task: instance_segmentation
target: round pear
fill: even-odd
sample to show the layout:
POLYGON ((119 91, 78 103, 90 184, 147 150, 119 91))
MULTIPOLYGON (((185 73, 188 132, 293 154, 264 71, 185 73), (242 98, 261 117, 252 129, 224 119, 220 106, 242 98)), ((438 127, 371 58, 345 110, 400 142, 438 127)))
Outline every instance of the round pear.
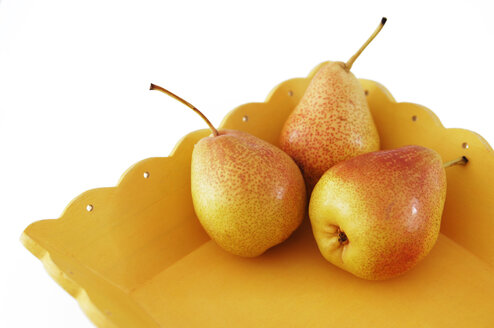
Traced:
POLYGON ((166 89, 152 84, 151 89, 163 92, 187 105, 203 118, 211 130, 213 134, 198 141, 193 148, 191 166, 191 190, 194 209, 201 224, 210 237, 222 248, 233 254, 245 257, 259 256, 268 249, 286 240, 301 223, 305 216, 307 203, 305 183, 299 168, 291 158, 279 148, 248 133, 234 130, 217 130, 199 110, 189 103, 166 89))
POLYGON ((444 167, 454 164, 466 163, 464 158, 443 165, 440 155, 433 150, 419 146, 407 146, 401 148, 364 154, 336 164, 325 173, 316 185, 312 193, 309 206, 309 214, 314 236, 320 251, 324 258, 335 265, 361 278, 372 280, 382 280, 401 275, 411 269, 430 252, 438 237, 446 194, 446 176, 444 167))
POLYGON ((195 145, 192 156, 191 175, 192 197, 197 216, 204 228, 215 242, 226 250, 234 254, 246 257, 258 256, 273 246, 285 241, 301 223, 305 215, 306 201, 305 183, 299 169, 290 157, 278 148, 248 133, 230 130, 220 130, 218 136, 213 136, 202 139, 195 145))

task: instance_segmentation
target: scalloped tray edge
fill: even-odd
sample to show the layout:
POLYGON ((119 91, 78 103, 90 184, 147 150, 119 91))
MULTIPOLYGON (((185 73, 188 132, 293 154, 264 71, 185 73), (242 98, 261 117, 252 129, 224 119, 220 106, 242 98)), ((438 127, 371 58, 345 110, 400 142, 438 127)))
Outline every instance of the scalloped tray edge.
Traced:
POLYGON ((24 231, 20 238, 22 244, 35 256, 42 262, 43 266, 49 275, 69 294, 77 301, 80 307, 86 315, 97 327, 104 326, 110 328, 119 328, 106 318, 106 317, 92 301, 85 289, 72 279, 62 270, 58 266, 52 258, 49 252, 41 246, 28 235, 24 231))

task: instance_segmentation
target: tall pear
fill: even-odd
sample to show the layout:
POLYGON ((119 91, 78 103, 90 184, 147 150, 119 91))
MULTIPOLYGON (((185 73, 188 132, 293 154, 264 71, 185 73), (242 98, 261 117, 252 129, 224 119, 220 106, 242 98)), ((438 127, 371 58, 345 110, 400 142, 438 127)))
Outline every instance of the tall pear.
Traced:
POLYGON ((314 76, 300 101, 285 123, 280 136, 280 147, 293 158, 302 170, 308 189, 311 190, 325 171, 335 164, 339 162, 363 153, 379 150, 379 136, 368 106, 364 91, 360 83, 350 70, 355 60, 380 31, 386 22, 386 18, 383 18, 380 24, 373 34, 352 58, 347 63, 339 62, 328 62, 323 64, 314 76))
POLYGON ((162 91, 187 105, 199 114, 209 126, 213 134, 198 141, 193 149, 191 167, 191 190, 194 209, 201 224, 212 239, 222 248, 236 255, 247 257, 259 256, 268 249, 284 241, 301 223, 305 215, 307 201, 305 184, 299 168, 289 156, 277 147, 248 133, 232 130, 217 130, 202 113, 189 103, 165 89, 151 84, 151 89, 162 91))

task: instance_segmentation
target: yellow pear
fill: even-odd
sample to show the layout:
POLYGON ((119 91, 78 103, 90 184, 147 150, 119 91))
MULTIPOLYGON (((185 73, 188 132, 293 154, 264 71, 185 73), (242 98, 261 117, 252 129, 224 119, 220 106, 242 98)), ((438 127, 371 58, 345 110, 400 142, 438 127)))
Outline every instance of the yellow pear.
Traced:
POLYGON ((466 164, 466 158, 461 158, 443 165, 440 155, 431 149, 419 146, 407 146, 401 148, 364 154, 336 164, 323 175, 313 190, 309 206, 309 214, 315 239, 322 255, 331 263, 361 278, 372 280, 383 280, 403 274, 414 266, 429 253, 435 243, 439 233, 442 213, 446 195, 446 176, 444 167, 456 164, 466 164))
POLYGON ((191 165, 191 189, 194 209, 200 222, 208 234, 219 246, 233 254, 246 257, 254 257, 260 255, 270 248, 286 240, 301 223, 305 215, 307 201, 305 184, 299 168, 289 156, 277 147, 248 133, 232 130, 217 130, 199 110, 181 98, 158 86, 151 85, 151 89, 161 91, 184 103, 198 113, 207 122, 213 134, 198 141, 193 150, 191 165))
POLYGON ((386 22, 386 18, 383 18, 379 26, 367 41, 347 63, 339 62, 328 62, 323 64, 314 76, 299 103, 290 115, 285 123, 280 136, 280 148, 292 157, 299 166, 303 174, 309 191, 311 190, 325 171, 336 163, 363 153, 379 150, 379 136, 368 106, 364 91, 358 80, 350 71, 355 60, 380 31, 386 22))

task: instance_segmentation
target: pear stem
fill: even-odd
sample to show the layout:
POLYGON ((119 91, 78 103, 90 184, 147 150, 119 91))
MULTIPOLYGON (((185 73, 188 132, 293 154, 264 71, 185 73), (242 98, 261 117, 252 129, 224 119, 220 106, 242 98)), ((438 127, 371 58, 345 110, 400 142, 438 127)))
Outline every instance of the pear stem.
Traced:
POLYGON ((456 159, 445 163, 443 165, 444 168, 447 168, 456 165, 466 165, 468 162, 469 161, 467 157, 463 156, 461 157, 456 159))
POLYGON ((214 136, 218 136, 219 134, 218 130, 215 128, 205 115, 194 106, 182 98, 178 96, 170 91, 164 88, 157 85, 151 83, 150 88, 150 90, 157 90, 166 94, 184 104, 190 108, 200 116, 208 125, 212 132, 214 136))
POLYGON ((349 72, 353 64, 358 57, 377 35, 380 32, 387 20, 387 18, 383 17, 379 25, 373 33, 369 38, 361 47, 345 64, 345 69, 349 72))

